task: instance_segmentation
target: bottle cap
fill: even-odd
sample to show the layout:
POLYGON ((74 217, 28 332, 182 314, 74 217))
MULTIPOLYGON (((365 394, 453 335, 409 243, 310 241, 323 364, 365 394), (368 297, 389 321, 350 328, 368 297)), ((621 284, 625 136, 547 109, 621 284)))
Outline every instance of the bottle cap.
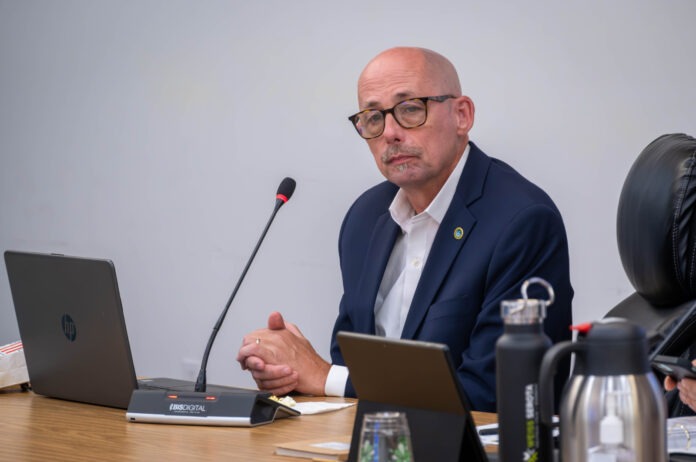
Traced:
POLYGON ((522 299, 510 300, 505 300, 501 302, 501 314, 506 324, 532 324, 539 323, 545 319, 547 307, 554 302, 555 296, 552 286, 542 278, 535 277, 524 281, 521 288, 522 299), (549 300, 533 299, 528 299, 527 290, 530 285, 535 283, 542 285, 547 291, 549 295, 549 300))

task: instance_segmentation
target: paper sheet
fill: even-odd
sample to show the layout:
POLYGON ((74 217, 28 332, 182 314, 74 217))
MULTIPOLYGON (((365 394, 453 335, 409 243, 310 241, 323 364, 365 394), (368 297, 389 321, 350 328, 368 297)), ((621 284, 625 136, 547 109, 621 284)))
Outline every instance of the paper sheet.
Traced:
POLYGON ((6 345, 0 347, 0 388, 8 387, 14 385, 25 383, 29 381, 22 344, 19 340, 13 343, 6 345))
POLYGON ((688 454, 696 454, 696 416, 687 416, 667 419, 667 439, 668 451, 671 455, 673 453, 688 454))
POLYGON ((334 411, 352 406, 356 403, 343 403, 321 402, 298 402, 293 408, 301 412, 302 415, 307 415, 323 413, 334 411))

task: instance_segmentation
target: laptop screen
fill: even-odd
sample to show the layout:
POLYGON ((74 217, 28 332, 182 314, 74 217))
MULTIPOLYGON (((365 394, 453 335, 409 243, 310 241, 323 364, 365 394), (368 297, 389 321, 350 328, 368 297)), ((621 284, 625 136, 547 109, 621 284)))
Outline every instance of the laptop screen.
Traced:
POLYGON ((6 251, 4 256, 20 334, 23 344, 31 386, 36 393, 47 396, 114 407, 126 408, 133 390, 137 384, 119 293, 114 266, 111 261, 46 254, 6 251))

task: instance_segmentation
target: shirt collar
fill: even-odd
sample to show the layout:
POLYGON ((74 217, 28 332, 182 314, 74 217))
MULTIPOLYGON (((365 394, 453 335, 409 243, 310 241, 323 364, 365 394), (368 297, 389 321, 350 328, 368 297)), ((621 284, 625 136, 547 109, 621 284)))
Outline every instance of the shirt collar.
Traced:
POLYGON ((401 188, 397 192, 389 208, 392 219, 403 229, 407 228, 407 223, 413 218, 424 216, 428 216, 437 222, 438 225, 442 222, 456 191, 456 188, 460 178, 470 150, 470 146, 468 143, 459 161, 443 186, 433 200, 424 211, 417 215, 406 198, 405 194, 401 188))

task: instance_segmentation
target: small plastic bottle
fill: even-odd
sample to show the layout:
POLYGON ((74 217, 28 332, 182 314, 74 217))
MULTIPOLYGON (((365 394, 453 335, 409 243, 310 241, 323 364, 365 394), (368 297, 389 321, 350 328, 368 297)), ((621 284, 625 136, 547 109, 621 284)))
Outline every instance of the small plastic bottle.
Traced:
POLYGON ((636 460, 635 455, 633 451, 624 445, 624 426, 623 421, 620 417, 616 415, 616 398, 614 393, 607 394, 607 413, 600 422, 599 445, 589 449, 588 454, 588 462, 631 462, 636 460))

